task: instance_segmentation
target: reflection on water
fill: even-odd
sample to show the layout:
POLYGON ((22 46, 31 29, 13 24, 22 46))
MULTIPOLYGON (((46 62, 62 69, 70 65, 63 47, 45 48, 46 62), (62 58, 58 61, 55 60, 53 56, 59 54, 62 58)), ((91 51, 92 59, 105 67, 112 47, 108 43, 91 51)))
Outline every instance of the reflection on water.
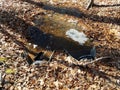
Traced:
POLYGON ((36 45, 43 47, 49 44, 50 39, 50 35, 46 34, 40 30, 38 29, 40 28, 34 27, 29 27, 28 29, 30 37, 30 38, 33 44, 34 43, 36 45))

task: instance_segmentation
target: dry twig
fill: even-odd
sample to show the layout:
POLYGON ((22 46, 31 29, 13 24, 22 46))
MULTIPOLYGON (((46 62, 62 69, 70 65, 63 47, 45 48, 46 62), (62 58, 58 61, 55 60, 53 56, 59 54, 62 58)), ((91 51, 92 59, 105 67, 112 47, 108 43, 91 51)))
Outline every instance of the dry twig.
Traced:
POLYGON ((51 60, 55 52, 55 49, 50 56, 48 62, 48 64, 51 60))
POLYGON ((90 64, 97 62, 104 59, 110 59, 112 57, 108 56, 104 56, 106 57, 101 57, 94 60, 90 62, 84 64, 84 66, 90 64))
POLYGON ((89 4, 87 6, 87 10, 93 6, 94 2, 94 0, 90 0, 89 4))

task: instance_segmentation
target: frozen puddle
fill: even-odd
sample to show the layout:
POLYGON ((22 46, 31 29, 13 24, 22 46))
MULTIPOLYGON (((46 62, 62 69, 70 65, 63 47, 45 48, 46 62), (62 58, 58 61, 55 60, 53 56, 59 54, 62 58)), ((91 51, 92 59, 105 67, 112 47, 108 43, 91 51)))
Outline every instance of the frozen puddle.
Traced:
POLYGON ((66 32, 67 37, 68 37, 77 42, 81 45, 83 45, 88 39, 86 35, 82 32, 80 32, 75 29, 71 29, 66 32))

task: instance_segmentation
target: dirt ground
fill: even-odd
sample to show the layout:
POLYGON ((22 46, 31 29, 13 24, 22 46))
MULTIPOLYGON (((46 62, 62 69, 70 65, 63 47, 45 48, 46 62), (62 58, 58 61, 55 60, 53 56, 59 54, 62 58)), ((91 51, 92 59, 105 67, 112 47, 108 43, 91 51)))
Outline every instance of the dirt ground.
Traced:
POLYGON ((0 88, 4 90, 120 90, 120 0, 94 0, 94 6, 87 10, 86 8, 90 0, 0 0, 0 88), (34 64, 29 65, 26 59, 30 58, 25 56, 24 55, 24 51, 28 52, 29 56, 32 58, 40 51, 46 52, 50 54, 46 55, 46 60, 49 60, 52 51, 47 47, 47 50, 45 46, 32 41, 31 37, 29 34, 29 29, 27 29, 32 27, 36 27, 40 29, 44 33, 50 35, 55 38, 57 44, 54 45, 52 49, 57 48, 57 46, 61 45, 65 46, 66 42, 68 44, 72 43, 64 37, 62 33, 71 28, 74 28, 85 33, 91 40, 91 45, 96 47, 96 58, 109 56, 109 59, 104 59, 97 62, 86 65, 81 61, 77 61, 72 57, 62 52, 60 47, 59 52, 55 52, 51 61, 45 61, 42 65, 32 65, 34 64))

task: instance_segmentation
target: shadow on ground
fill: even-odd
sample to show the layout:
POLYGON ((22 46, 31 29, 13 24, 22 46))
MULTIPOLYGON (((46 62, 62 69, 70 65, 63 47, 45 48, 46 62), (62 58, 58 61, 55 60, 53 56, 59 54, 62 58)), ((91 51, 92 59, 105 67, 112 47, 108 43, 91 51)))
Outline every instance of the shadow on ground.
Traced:
MULTIPOLYGON (((120 18, 114 17, 101 16, 90 14, 85 14, 85 13, 81 11, 76 8, 74 8, 68 7, 70 8, 66 7, 59 7, 51 5, 45 4, 41 2, 40 3, 32 1, 33 0, 23 0, 21 1, 27 2, 31 4, 39 6, 41 8, 46 9, 44 10, 49 10, 62 14, 66 14, 72 16, 78 17, 79 18, 86 19, 97 22, 110 23, 111 23, 115 24, 120 25, 120 18)), ((107 6, 105 7, 110 6, 111 5, 95 5, 96 6, 100 7, 101 6, 107 6)), ((120 5, 118 4, 117 4, 118 7, 120 5)), ((117 5, 112 5, 111 6, 115 6, 117 5)))
POLYGON ((120 5, 120 4, 116 4, 110 5, 99 5, 95 4, 92 6, 99 7, 119 7, 120 5))
MULTIPOLYGON (((87 66, 78 65, 74 64, 70 64, 69 62, 62 60, 63 61, 58 61, 58 63, 63 64, 68 67, 68 66, 74 69, 74 68, 78 68, 83 71, 87 71, 85 72, 91 74, 92 77, 99 76, 99 78, 102 78, 115 85, 120 86, 120 84, 116 83, 118 82, 113 81, 113 79, 117 79, 115 80, 120 79, 120 78, 119 74, 118 76, 111 75, 99 70, 97 66, 97 68, 93 67, 93 68, 90 66, 89 65, 87 66)), ((87 79, 87 75, 85 78, 87 79)), ((100 64, 99 63, 99 65, 100 65, 100 64)), ((112 68, 112 67, 111 66, 111 68, 112 68)), ((116 68, 116 70, 117 70, 117 69, 116 68)))

